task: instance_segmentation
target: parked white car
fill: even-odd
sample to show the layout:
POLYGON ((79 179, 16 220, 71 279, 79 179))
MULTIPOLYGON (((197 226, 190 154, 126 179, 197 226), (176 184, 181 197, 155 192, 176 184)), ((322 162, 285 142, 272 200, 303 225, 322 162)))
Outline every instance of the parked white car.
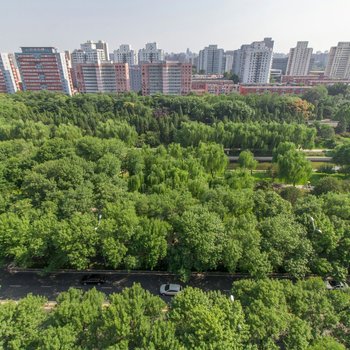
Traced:
POLYGON ((182 289, 182 287, 178 284, 164 284, 160 286, 160 294, 162 295, 173 296, 180 292, 182 289))

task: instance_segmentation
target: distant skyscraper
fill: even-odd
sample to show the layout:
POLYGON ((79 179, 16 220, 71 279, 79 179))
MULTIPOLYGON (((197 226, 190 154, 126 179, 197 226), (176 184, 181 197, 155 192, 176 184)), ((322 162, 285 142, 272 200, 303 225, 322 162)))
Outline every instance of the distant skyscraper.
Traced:
POLYGON ((337 46, 330 49, 328 61, 325 73, 325 75, 333 79, 350 79, 350 42, 339 42, 337 46))
POLYGON ((158 49, 157 47, 157 43, 153 42, 155 43, 147 43, 145 48, 144 49, 140 49, 138 55, 138 61, 139 63, 143 63, 147 62, 152 63, 159 62, 164 60, 164 52, 162 49, 158 49))
POLYGON ((310 62, 312 55, 313 48, 308 48, 308 41, 298 41, 296 47, 290 49, 289 57, 287 66, 286 75, 297 76, 304 76, 308 74, 310 66, 310 62))
POLYGON ((65 53, 59 53, 56 48, 50 47, 21 47, 22 53, 15 53, 16 59, 20 73, 24 91, 35 91, 46 90, 59 92, 63 92, 70 95, 72 94, 72 82, 65 53))
POLYGON ((105 62, 106 60, 104 51, 99 49, 94 49, 85 51, 81 49, 76 49, 78 50, 74 50, 71 54, 71 60, 73 68, 74 68, 76 64, 87 63, 96 63, 105 62))
MULTIPOLYGON (((236 50, 234 59, 237 59, 238 63, 239 76, 241 83, 246 84, 265 84, 269 83, 270 77, 270 71, 272 63, 273 51, 273 47, 274 43, 271 38, 266 38, 262 41, 258 42, 254 42, 249 45, 242 45, 239 51, 236 50)), ((235 71, 237 68, 235 64, 234 64, 235 71)))
POLYGON ((95 42, 94 42, 90 40, 89 39, 86 43, 82 43, 81 46, 80 44, 81 50, 86 51, 92 50, 96 49, 96 45, 95 42))
POLYGON ((224 49, 219 49, 217 45, 210 45, 199 52, 199 59, 197 69, 198 72, 203 72, 206 74, 223 74, 225 66, 224 65, 224 49))
POLYGON ((312 60, 314 67, 313 69, 320 70, 325 70, 327 64, 329 53, 328 51, 323 52, 319 51, 318 51, 312 55, 312 60))
POLYGON ((135 51, 131 49, 130 45, 125 44, 121 45, 120 45, 119 49, 115 50, 114 53, 114 62, 119 63, 128 63, 129 65, 133 65, 137 64, 137 57, 135 51))
POLYGON ((233 74, 234 74, 238 76, 240 75, 241 60, 242 46, 241 49, 235 50, 233 52, 233 70, 232 68, 233 74))
POLYGON ((189 48, 187 48, 186 52, 173 53, 166 53, 165 56, 165 60, 168 61, 174 61, 182 63, 191 63, 193 66, 194 60, 197 56, 198 58, 198 54, 194 53, 191 52, 189 48))
POLYGON ((225 73, 229 73, 232 72, 234 59, 234 51, 226 51, 224 54, 224 71, 225 73))
POLYGON ((94 42, 90 40, 85 43, 81 44, 79 49, 74 50, 71 55, 71 58, 73 69, 76 64, 87 63, 98 63, 102 62, 109 61, 108 43, 102 41, 94 42))
POLYGON ((143 95, 148 95, 157 93, 161 93, 169 95, 183 95, 187 94, 191 91, 192 75, 192 65, 187 63, 169 62, 160 62, 158 63, 145 63, 141 65, 142 73, 142 91, 143 95))
POLYGON ((288 56, 284 55, 284 57, 277 56, 276 58, 274 54, 272 62, 272 69, 281 71, 282 75, 285 75, 287 70, 288 60, 288 56))
POLYGON ((105 42, 100 40, 97 42, 95 42, 90 40, 80 45, 82 50, 86 52, 97 50, 102 50, 103 52, 101 59, 103 61, 108 61, 109 59, 109 55, 108 44, 105 42))
POLYGON ((108 44, 106 42, 99 40, 99 41, 95 43, 97 51, 98 50, 103 50, 105 55, 105 59, 106 61, 109 60, 109 53, 108 44))
POLYGON ((139 92, 142 90, 142 85, 141 70, 141 66, 139 65, 132 65, 134 66, 129 66, 130 87, 131 90, 138 93, 139 92))
POLYGON ((80 49, 77 49, 72 52, 70 56, 71 60, 72 72, 73 85, 77 88, 77 70, 76 68, 78 64, 97 64, 109 62, 109 58, 108 45, 107 43, 100 40, 96 42, 90 40, 80 45, 80 49))
POLYGON ((130 91, 129 70, 128 64, 104 62, 105 63, 92 63, 78 64, 76 67, 76 74, 78 91, 84 93, 102 93, 106 92, 115 93, 120 93, 130 91))
POLYGON ((19 90, 19 78, 16 70, 15 63, 11 55, 6 53, 1 53, 0 56, 0 93, 14 93, 19 90))

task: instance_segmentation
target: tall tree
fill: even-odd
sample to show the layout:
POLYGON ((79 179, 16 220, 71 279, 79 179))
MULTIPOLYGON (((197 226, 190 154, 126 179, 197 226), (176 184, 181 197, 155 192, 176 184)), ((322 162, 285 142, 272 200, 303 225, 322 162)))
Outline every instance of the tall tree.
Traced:
POLYGON ((284 143, 282 143, 277 149, 275 153, 275 158, 277 159, 278 171, 278 176, 282 179, 288 183, 292 183, 294 187, 298 182, 306 182, 310 177, 312 172, 312 168, 310 163, 302 152, 296 150, 294 145, 291 146, 284 143))
POLYGON ((254 156, 252 152, 248 150, 245 150, 240 153, 238 160, 240 167, 251 170, 251 174, 252 174, 258 163, 254 158, 254 156))

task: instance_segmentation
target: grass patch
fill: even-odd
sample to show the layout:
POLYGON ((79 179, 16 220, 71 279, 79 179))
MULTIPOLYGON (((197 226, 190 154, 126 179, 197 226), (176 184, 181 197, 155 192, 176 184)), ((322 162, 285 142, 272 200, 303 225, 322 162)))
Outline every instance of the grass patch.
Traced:
POLYGON ((340 173, 330 174, 326 173, 322 173, 314 172, 311 176, 310 181, 312 185, 316 185, 322 178, 327 177, 334 177, 340 180, 344 180, 349 179, 349 175, 344 174, 340 173))
POLYGON ((311 165, 314 170, 317 170, 323 167, 332 167, 332 169, 335 165, 335 164, 328 162, 311 162, 311 165))

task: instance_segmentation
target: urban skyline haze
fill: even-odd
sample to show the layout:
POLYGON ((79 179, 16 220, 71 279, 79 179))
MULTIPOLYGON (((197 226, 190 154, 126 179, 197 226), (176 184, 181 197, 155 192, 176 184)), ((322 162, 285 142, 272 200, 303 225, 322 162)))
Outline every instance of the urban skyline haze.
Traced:
POLYGON ((350 8, 350 0, 307 0, 296 0, 292 2, 288 0, 200 0, 184 1, 156 0, 149 2, 142 0, 125 1, 119 0, 61 0, 57 2, 42 0, 16 0, 6 1, 0 0, 2 3, 0 15, 0 30, 2 34, 0 42, 0 52, 17 52, 20 46, 53 46, 63 50, 72 50, 87 40, 103 40, 109 43, 110 51, 122 44, 131 44, 134 49, 142 48, 146 42, 156 41, 166 52, 181 52, 189 48, 195 52, 210 44, 216 44, 226 50, 237 49, 243 44, 261 40, 265 37, 272 37, 275 42, 274 51, 288 53, 290 48, 295 46, 297 41, 309 41, 309 47, 314 48, 314 52, 327 50, 341 41, 349 41, 348 15, 350 8))

